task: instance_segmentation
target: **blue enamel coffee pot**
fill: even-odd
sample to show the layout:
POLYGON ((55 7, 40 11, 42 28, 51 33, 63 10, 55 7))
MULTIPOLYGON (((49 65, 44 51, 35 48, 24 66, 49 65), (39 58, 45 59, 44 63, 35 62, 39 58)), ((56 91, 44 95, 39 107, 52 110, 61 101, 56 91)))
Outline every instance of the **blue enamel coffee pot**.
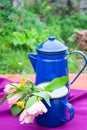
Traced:
POLYGON ((36 85, 41 83, 50 81, 54 79, 55 78, 63 76, 68 76, 68 66, 67 55, 70 55, 76 53, 80 54, 83 58, 85 62, 85 63, 81 70, 80 71, 73 80, 72 82, 68 82, 68 85, 70 85, 78 78, 81 73, 85 68, 87 63, 87 58, 85 54, 83 52, 76 50, 69 52, 68 51, 68 47, 62 43, 60 41, 56 40, 54 36, 50 36, 46 41, 41 44, 36 48, 37 54, 31 53, 28 54, 28 56, 30 60, 35 72, 36 72, 36 78, 35 83, 36 85))

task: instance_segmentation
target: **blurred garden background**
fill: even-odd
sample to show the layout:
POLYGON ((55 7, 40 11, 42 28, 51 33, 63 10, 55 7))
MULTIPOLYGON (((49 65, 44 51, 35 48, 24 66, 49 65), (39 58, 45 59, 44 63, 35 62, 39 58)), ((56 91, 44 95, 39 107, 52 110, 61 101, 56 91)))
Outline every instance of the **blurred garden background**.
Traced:
MULTIPOLYGON (((12 74, 21 73, 22 71, 26 71, 26 73, 34 73, 33 69, 29 61, 27 54, 30 53, 35 53, 36 51, 36 46, 37 46, 43 42, 48 39, 50 35, 57 37, 55 38, 68 46, 69 51, 74 50, 79 50, 84 51, 85 54, 87 48, 84 48, 84 49, 79 46, 77 41, 76 38, 77 31, 82 30, 86 30, 87 28, 87 0, 0 0, 0 74, 12 74)), ((80 69, 83 64, 83 62, 79 56, 77 55, 71 55, 73 56, 68 56, 69 68, 69 72, 72 73, 77 73, 80 69)), ((85 42, 87 43, 87 39, 85 42)))

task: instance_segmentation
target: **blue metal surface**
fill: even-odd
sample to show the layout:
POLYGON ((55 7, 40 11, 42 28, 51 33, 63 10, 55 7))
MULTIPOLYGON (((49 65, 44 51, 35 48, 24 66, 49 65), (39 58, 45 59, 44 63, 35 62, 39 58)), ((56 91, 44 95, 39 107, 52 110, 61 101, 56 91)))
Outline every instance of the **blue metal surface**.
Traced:
POLYGON ((77 75, 72 82, 68 82, 67 86, 68 86, 73 83, 74 83, 74 82, 79 76, 85 68, 87 63, 87 58, 85 54, 83 52, 75 50, 76 51, 68 52, 68 47, 67 47, 55 39, 55 37, 49 37, 49 39, 41 44, 36 48, 37 52, 37 54, 28 54, 28 56, 34 69, 36 73, 36 78, 35 83, 36 85, 44 82, 48 82, 54 79, 55 78, 64 76, 68 76, 68 66, 67 55, 70 55, 76 53, 80 54, 83 58, 85 62, 84 66, 82 68, 78 74, 77 75))
POLYGON ((51 54, 60 53, 65 51, 69 48, 68 47, 64 45, 64 44, 57 40, 56 40, 54 36, 50 36, 47 41, 44 42, 37 47, 36 50, 38 53, 49 54, 47 55, 51 54))
POLYGON ((67 58, 65 53, 61 54, 51 55, 38 54, 37 57, 37 61, 34 56, 33 58, 31 55, 32 54, 28 54, 29 57, 33 67, 34 67, 34 69, 36 73, 36 79, 35 84, 44 83, 42 82, 50 81, 57 77, 60 77, 65 75, 68 76, 67 58))
POLYGON ((79 76, 83 71, 85 68, 87 64, 87 56, 82 52, 77 50, 73 50, 75 51, 68 52, 68 55, 75 54, 75 53, 79 54, 83 57, 84 63, 83 67, 81 69, 74 79, 72 80, 74 81, 68 82, 67 86, 68 84, 68 86, 74 83, 79 76))
POLYGON ((69 103, 67 99, 67 95, 64 97, 56 99, 52 99, 50 100, 51 104, 51 107, 47 105, 47 104, 44 100, 43 102, 48 110, 47 113, 45 113, 36 117, 36 121, 39 125, 43 126, 52 127, 56 127, 61 125, 66 122, 69 122, 72 118, 73 120, 74 114, 74 110, 73 106, 69 103), (70 115, 71 116, 67 118, 67 108, 69 111, 70 115))

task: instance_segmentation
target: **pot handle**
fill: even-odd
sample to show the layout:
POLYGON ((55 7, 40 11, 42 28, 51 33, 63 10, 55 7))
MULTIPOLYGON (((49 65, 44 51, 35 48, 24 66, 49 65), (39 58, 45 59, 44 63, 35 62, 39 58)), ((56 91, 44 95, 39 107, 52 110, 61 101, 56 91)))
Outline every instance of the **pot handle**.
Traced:
POLYGON ((65 108, 68 108, 70 113, 70 117, 68 118, 60 119, 64 122, 68 122, 72 119, 73 119, 75 111, 74 112, 74 107, 67 101, 66 100, 62 100, 62 104, 65 106, 67 107, 65 108))
POLYGON ((74 82, 79 76, 85 68, 87 64, 87 59, 86 55, 82 52, 77 50, 73 50, 75 51, 68 52, 68 55, 74 54, 75 53, 80 54, 83 58, 85 62, 84 65, 80 71, 73 80, 72 82, 68 82, 67 85, 68 86, 74 83, 74 82))

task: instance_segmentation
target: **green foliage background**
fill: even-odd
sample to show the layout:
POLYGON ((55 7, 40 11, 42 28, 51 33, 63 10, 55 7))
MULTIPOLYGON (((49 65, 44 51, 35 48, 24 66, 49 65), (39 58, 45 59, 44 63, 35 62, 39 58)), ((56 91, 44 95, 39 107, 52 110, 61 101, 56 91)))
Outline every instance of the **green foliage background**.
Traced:
MULTIPOLYGON (((56 11, 56 6, 54 9, 48 1, 44 0, 44 1, 39 0, 37 4, 32 2, 30 6, 25 4, 25 5, 22 10, 15 8, 13 8, 10 3, 9 0, 4 0, 6 1, 0 0, 0 4, 6 5, 4 9, 0 9, 0 74, 13 73, 20 73, 24 70, 28 73, 34 73, 33 69, 31 65, 27 56, 28 53, 36 52, 36 47, 44 41, 47 40, 50 35, 55 35, 56 39, 66 44, 69 48, 69 50, 74 49, 78 49, 78 48, 75 42, 70 42, 69 39, 76 31, 76 30, 83 29, 87 29, 87 15, 78 13, 72 12, 69 14, 64 15, 64 14, 67 9, 67 8, 62 7, 64 8, 64 10, 60 9, 57 9, 59 11, 56 11)), ((72 58, 69 58, 69 64, 70 72, 74 73, 78 71, 79 70, 78 61, 76 60, 77 56, 72 56, 72 58)))

